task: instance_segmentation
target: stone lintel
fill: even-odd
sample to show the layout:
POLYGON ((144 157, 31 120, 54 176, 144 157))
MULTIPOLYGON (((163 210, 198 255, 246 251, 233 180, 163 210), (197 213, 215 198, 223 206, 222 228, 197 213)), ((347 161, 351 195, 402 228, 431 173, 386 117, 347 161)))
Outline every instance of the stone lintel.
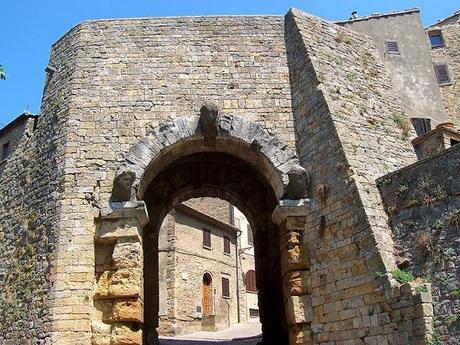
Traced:
POLYGON ((280 200, 278 205, 275 209, 272 214, 272 219, 276 224, 280 225, 284 223, 288 217, 306 217, 310 209, 310 199, 302 199, 294 200, 288 199, 280 200))
POLYGON ((100 221, 108 219, 112 220, 121 219, 126 219, 133 218, 137 219, 141 227, 145 226, 149 220, 147 208, 144 201, 124 201, 120 202, 114 202, 110 203, 110 207, 101 209, 99 216, 100 221))

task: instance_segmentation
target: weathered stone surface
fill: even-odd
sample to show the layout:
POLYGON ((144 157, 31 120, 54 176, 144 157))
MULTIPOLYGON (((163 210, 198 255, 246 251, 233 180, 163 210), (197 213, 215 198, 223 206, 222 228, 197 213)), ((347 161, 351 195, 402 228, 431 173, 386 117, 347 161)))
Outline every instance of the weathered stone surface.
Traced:
POLYGON ((128 327, 124 325, 120 324, 116 324, 111 327, 111 344, 124 345, 142 345, 142 330, 137 331, 133 331, 128 327))
POLYGON ((137 298, 132 299, 116 299, 113 303, 112 317, 114 321, 133 322, 138 322, 143 323, 143 304, 141 300, 137 298))
POLYGON ((130 171, 124 171, 116 176, 112 192, 112 201, 126 201, 131 200, 131 188, 136 176, 134 172, 130 171))
POLYGON ((289 324, 294 325, 294 324, 309 323, 313 320, 313 309, 311 303, 311 299, 310 295, 303 295, 301 296, 292 296, 288 299, 286 307, 287 309, 287 320, 289 324))
POLYGON ((143 251, 141 243, 134 239, 119 239, 114 247, 112 256, 113 268, 118 269, 131 268, 138 269, 143 266, 143 251))
MULTIPOLYGON (((313 344, 367 343, 404 345, 422 340, 430 333, 430 309, 412 290, 402 295, 397 282, 386 274, 376 282, 375 274, 396 269, 393 238, 375 180, 387 172, 397 170, 416 160, 407 136, 414 134, 394 119, 404 119, 403 108, 373 42, 368 37, 292 9, 284 19, 278 16, 141 19, 84 22, 71 30, 53 46, 50 64, 56 67, 45 88, 40 121, 33 135, 25 139, 4 167, 0 185, 1 260, 0 341, 10 343, 17 340, 50 343, 107 343, 107 327, 90 329, 90 322, 106 319, 91 298, 107 299, 107 305, 119 298, 143 297, 143 267, 133 267, 139 252, 128 250, 130 258, 121 257, 126 248, 116 248, 113 268, 105 256, 93 253, 102 246, 113 246, 123 237, 147 241, 156 229, 144 235, 141 231, 149 218, 133 216, 133 209, 113 202, 149 198, 150 226, 168 212, 175 198, 210 196, 236 201, 257 225, 255 241, 258 246, 258 281, 262 282, 259 294, 265 341, 287 343, 282 310, 285 304, 293 343, 305 342, 309 322, 322 332, 312 334, 313 344), (203 146, 197 111, 204 101, 214 102, 218 107, 216 146, 203 146), (310 271, 309 295, 292 295, 284 304, 281 272, 310 271), (312 204, 295 205, 282 198, 289 186, 291 197, 305 196, 303 171, 289 175, 299 164, 311 177, 312 204), (280 254, 280 231, 285 226, 290 232, 285 247, 280 254), (287 218, 298 216, 305 217, 304 229, 287 218), (396 317, 403 314, 412 317, 403 328, 396 317)), ((122 324, 111 326, 110 344, 141 344, 141 333, 122 324)), ((453 259, 442 259, 448 269, 449 293, 455 292, 453 259)), ((156 314, 150 310, 143 316, 149 323, 143 328, 154 333, 156 314)), ((304 278, 292 277, 291 293, 301 292, 304 278)))
POLYGON ((143 295, 142 273, 142 269, 138 268, 124 268, 116 271, 110 275, 109 279, 108 292, 108 296, 115 298, 128 297, 139 297, 143 295))
POLYGON ((218 110, 217 106, 213 105, 204 105, 200 110, 200 120, 202 131, 204 138, 204 142, 206 146, 215 145, 215 140, 218 134, 217 123, 218 110))

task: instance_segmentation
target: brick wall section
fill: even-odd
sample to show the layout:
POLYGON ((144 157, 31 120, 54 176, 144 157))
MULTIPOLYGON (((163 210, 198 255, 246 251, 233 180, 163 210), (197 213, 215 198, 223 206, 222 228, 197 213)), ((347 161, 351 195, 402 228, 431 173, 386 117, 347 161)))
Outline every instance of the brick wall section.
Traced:
POLYGON ((460 264, 460 250, 458 244, 458 236, 460 229, 460 182, 458 178, 458 167, 460 163, 460 146, 455 146, 447 150, 380 178, 378 184, 388 213, 390 217, 393 234, 398 252, 398 262, 407 270, 412 272, 422 285, 430 286, 434 303, 434 326, 441 335, 443 340, 442 344, 451 345, 458 344, 460 340, 460 302, 459 298, 460 290, 460 285, 458 277, 458 268, 460 264))
POLYGON ((443 23, 439 26, 435 25, 426 30, 440 29, 444 40, 444 45, 440 47, 432 48, 431 51, 433 63, 446 63, 452 80, 450 85, 441 86, 441 92, 443 99, 445 111, 451 121, 455 123, 457 127, 460 126, 460 104, 458 100, 460 96, 460 20, 460 14, 443 23))
MULTIPOLYGON (((418 341, 423 342, 423 334, 411 334, 412 329, 397 329, 396 321, 387 308, 385 292, 375 280, 375 272, 384 268, 391 270, 396 267, 393 255, 393 243, 385 212, 374 180, 383 174, 415 161, 415 154, 397 122, 406 121, 397 96, 371 39, 292 9, 286 16, 286 42, 291 80, 293 108, 296 125, 297 143, 301 163, 308 171, 312 179, 311 193, 317 200, 316 209, 309 215, 304 241, 310 254, 311 266, 305 276, 311 275, 310 298, 304 295, 304 309, 312 308, 312 317, 302 326, 297 325, 299 344, 311 332, 312 344, 348 343, 359 344, 407 344, 418 341)), ((408 136, 415 135, 409 131, 408 136)))
POLYGON ((187 200, 184 204, 192 208, 205 214, 228 224, 231 224, 230 205, 227 201, 221 199, 215 198, 210 198, 206 197, 204 198, 198 198, 187 200))
MULTIPOLYGON (((48 344, 52 342, 51 336, 53 315, 64 309, 67 313, 67 321, 72 318, 72 312, 69 308, 55 304, 54 299, 62 294, 54 288, 62 283, 68 289, 72 288, 72 283, 67 275, 64 282, 56 282, 56 275, 59 268, 55 266, 59 244, 59 222, 68 215, 60 212, 63 208, 61 197, 66 177, 63 176, 68 117, 64 115, 69 110, 69 98, 70 84, 76 67, 74 49, 75 42, 75 31, 68 34, 52 54, 52 60, 59 65, 63 77, 51 80, 46 86, 46 92, 40 118, 35 131, 31 137, 23 136, 16 150, 8 160, 0 180, 0 343, 5 344, 27 343, 48 344)), ((80 252, 72 260, 83 260, 80 252)))

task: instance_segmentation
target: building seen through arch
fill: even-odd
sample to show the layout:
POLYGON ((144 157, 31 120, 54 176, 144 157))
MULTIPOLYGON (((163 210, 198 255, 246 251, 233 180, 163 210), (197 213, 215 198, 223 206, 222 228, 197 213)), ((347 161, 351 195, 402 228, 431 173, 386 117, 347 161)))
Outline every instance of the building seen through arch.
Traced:
POLYGON ((196 198, 184 202, 174 207, 165 218, 160 228, 159 241, 159 321, 158 332, 160 336, 180 335, 203 331, 216 331, 225 329, 237 323, 259 322, 259 311, 257 295, 253 244, 250 226, 244 214, 226 201, 215 198, 196 198))

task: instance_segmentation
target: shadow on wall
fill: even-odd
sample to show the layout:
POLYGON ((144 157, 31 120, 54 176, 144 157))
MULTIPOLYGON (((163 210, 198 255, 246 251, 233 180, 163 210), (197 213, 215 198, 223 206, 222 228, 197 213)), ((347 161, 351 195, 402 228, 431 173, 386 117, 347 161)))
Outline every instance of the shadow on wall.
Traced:
POLYGON ((160 345, 255 345, 262 341, 262 336, 253 336, 255 337, 239 338, 235 338, 231 340, 209 340, 199 339, 195 340, 187 339, 180 339, 164 338, 160 337, 160 345))

